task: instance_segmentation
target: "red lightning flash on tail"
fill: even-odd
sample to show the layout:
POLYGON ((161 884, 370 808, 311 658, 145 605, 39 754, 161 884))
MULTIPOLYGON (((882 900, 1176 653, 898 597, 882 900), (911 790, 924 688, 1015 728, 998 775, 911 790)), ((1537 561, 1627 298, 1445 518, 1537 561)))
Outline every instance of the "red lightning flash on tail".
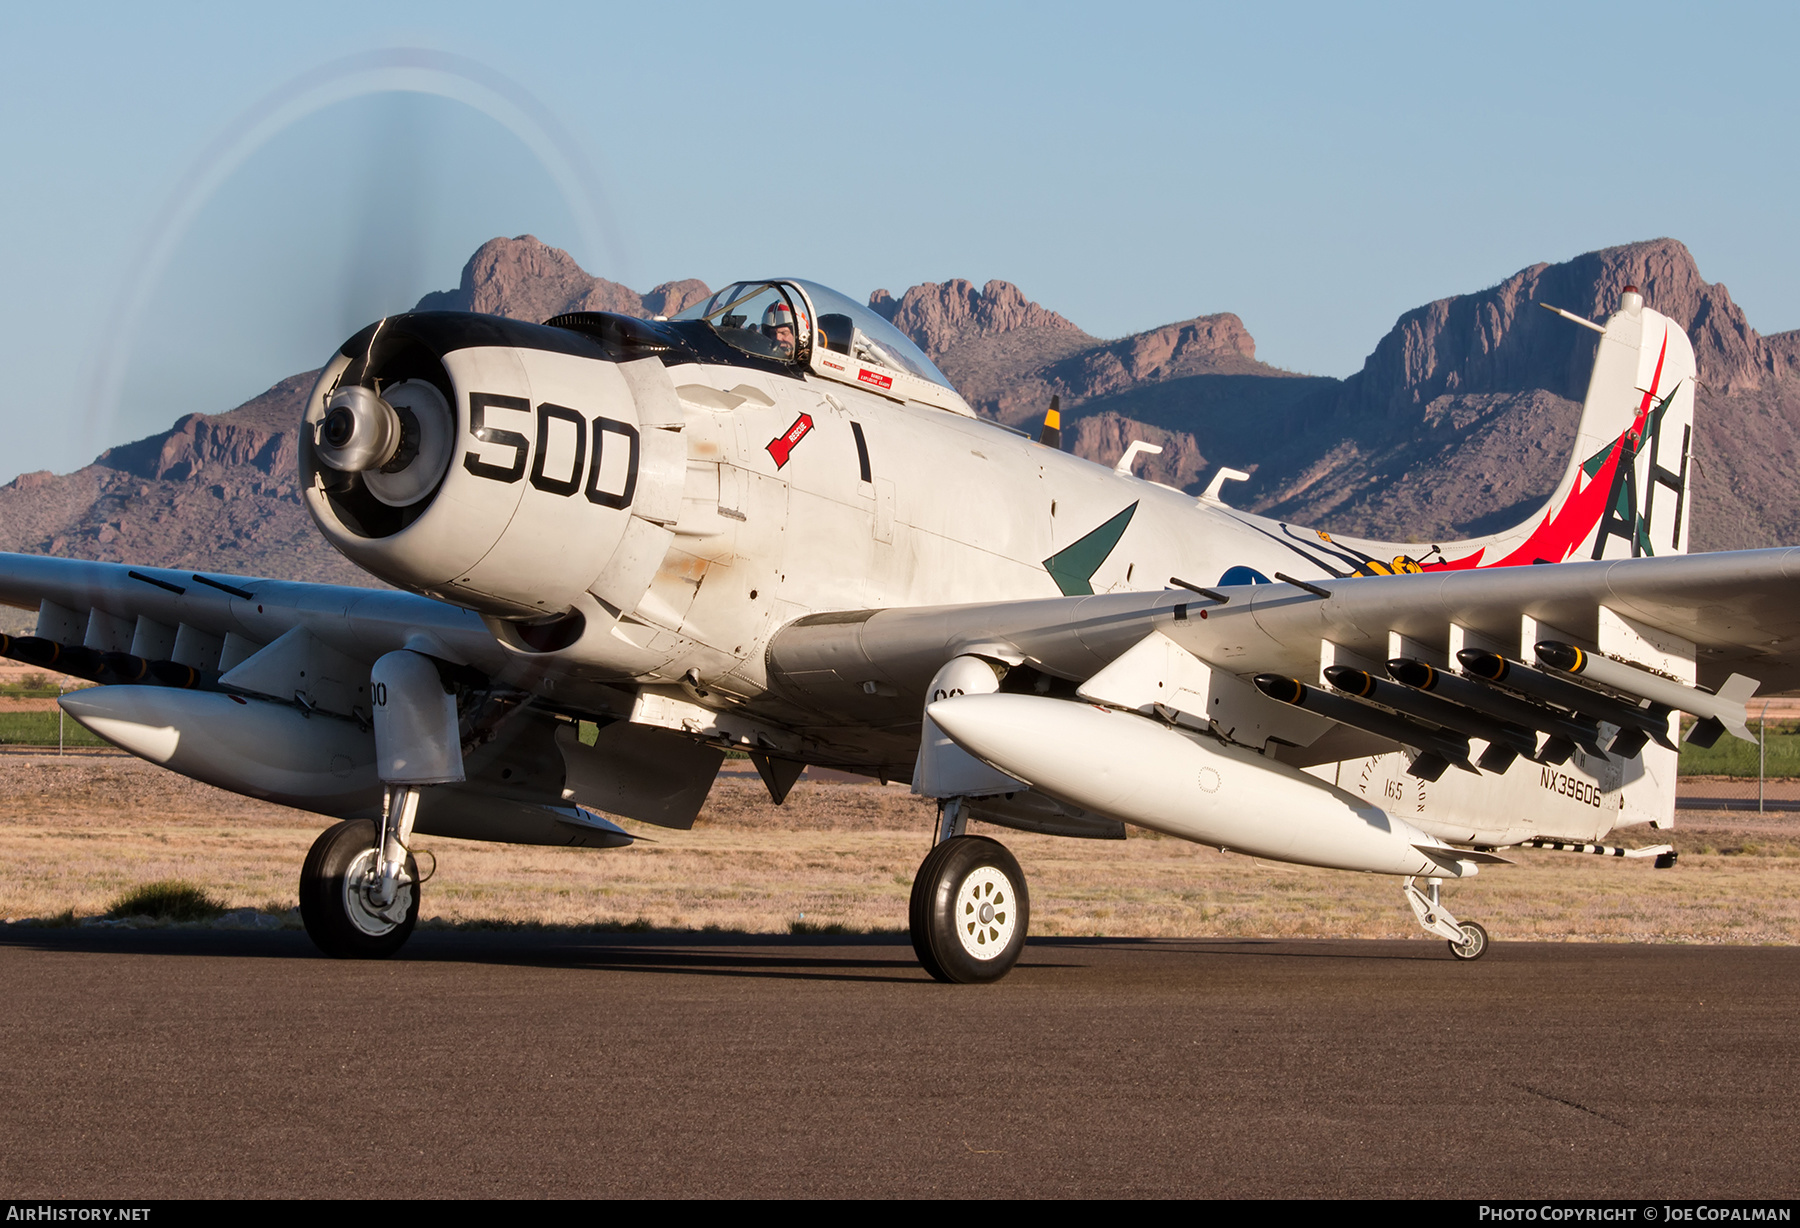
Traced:
POLYGON ((1524 565, 1539 561, 1562 562, 1584 541, 1603 516, 1614 472, 1621 463, 1632 463, 1623 448, 1627 439, 1640 440, 1647 427, 1648 414, 1656 401, 1668 347, 1668 335, 1665 330, 1650 388, 1645 391, 1634 419, 1615 442, 1602 468, 1583 486, 1577 476, 1577 487, 1554 514, 1548 515, 1526 541, 1506 556, 1483 565, 1480 552, 1459 559, 1425 564, 1426 570, 1457 570, 1481 567, 1524 565))

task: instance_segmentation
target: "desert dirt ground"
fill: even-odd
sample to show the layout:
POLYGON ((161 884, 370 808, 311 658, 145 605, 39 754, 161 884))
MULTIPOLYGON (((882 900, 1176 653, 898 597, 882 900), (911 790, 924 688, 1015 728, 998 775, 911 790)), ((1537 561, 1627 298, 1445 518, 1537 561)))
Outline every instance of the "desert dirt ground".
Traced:
MULTIPOLYGON (((773 807, 754 775, 725 774, 692 832, 628 824, 641 843, 611 851, 505 846, 423 836, 414 843, 437 862, 421 908, 425 925, 627 927, 773 933, 818 926, 863 933, 902 930, 913 873, 928 847, 932 810, 902 786, 802 780, 783 807, 773 807)), ((100 915, 120 893, 141 883, 178 877, 205 886, 227 905, 286 915, 294 907, 297 870, 325 819, 218 791, 118 754, 0 754, 0 920, 100 915)), ((1670 837, 1682 856, 1675 870, 1654 870, 1649 862, 1526 850, 1511 851, 1518 862, 1445 887, 1447 905, 1461 918, 1481 921, 1497 939, 1800 944, 1800 815, 1681 811, 1670 837)), ((1395 879, 1272 864, 1138 831, 1124 842, 1075 841, 988 829, 1012 849, 1029 876, 1033 933, 1041 935, 1426 938, 1405 908, 1395 879)), ((1640 829, 1617 834, 1621 842, 1641 846, 1665 838, 1640 829)))

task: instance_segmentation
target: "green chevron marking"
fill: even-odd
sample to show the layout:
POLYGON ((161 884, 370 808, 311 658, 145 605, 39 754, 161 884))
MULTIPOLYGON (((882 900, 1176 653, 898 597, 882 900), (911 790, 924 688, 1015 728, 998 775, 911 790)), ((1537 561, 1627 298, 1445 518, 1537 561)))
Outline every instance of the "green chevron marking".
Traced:
POLYGON ((1042 562, 1063 595, 1091 595, 1093 591, 1091 578, 1119 542, 1139 505, 1135 502, 1089 533, 1042 562))
POLYGON ((1645 433, 1648 437, 1658 432, 1665 414, 1680 387, 1680 380, 1674 387, 1655 407, 1649 416, 1645 433))
MULTIPOLYGON (((1660 430, 1662 420, 1681 385, 1679 380, 1674 388, 1656 404, 1647 417, 1645 432, 1645 438, 1653 436, 1660 430)), ((1602 448, 1582 465, 1582 469, 1590 479, 1597 476, 1607 460, 1619 445, 1619 441, 1615 440, 1602 448)))
POLYGON ((1590 479, 1596 477, 1608 458, 1618 445, 1616 441, 1608 444, 1582 465, 1582 469, 1590 479))

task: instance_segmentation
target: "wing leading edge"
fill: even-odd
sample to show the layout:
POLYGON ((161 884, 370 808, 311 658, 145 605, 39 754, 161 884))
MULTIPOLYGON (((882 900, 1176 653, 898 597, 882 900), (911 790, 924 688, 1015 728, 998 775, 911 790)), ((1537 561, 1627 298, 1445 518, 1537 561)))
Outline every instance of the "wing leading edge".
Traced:
POLYGON ((1222 603, 1183 589, 967 605, 837 612, 800 618, 776 634, 769 651, 770 677, 789 698, 824 715, 888 724, 916 718, 933 674, 950 658, 970 653, 1033 666, 1053 676, 1087 680, 1155 630, 1198 657, 1240 675, 1277 671, 1307 678, 1318 671, 1322 641, 1374 660, 1387 659, 1393 634, 1446 654, 1469 636, 1518 654, 1525 633, 1595 645, 1605 609, 1653 633, 1692 645, 1701 685, 1717 688, 1735 671, 1757 678, 1765 692, 1800 688, 1800 547, 1470 571, 1345 578, 1323 582, 1310 591, 1284 583, 1219 588, 1222 603))
POLYGON ((0 554, 0 603, 39 611, 38 635, 102 651, 176 660, 199 669, 224 672, 296 627, 303 627, 336 652, 367 663, 394 649, 412 646, 460 664, 500 666, 502 653, 476 614, 457 607, 408 593, 14 554, 0 554))

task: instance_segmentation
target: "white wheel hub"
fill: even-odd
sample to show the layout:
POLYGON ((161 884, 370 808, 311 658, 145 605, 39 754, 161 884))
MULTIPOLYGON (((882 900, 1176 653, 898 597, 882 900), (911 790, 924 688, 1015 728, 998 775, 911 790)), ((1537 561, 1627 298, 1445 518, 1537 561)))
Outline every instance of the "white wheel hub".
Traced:
POLYGON ((343 881, 345 915, 358 930, 372 937, 381 937, 390 933, 404 921, 412 906, 414 886, 404 875, 397 885, 393 902, 385 909, 378 909, 370 897, 378 868, 377 850, 372 847, 358 854, 346 871, 343 881))
POLYGON ((980 866, 964 878, 958 889, 954 905, 956 934, 965 952, 977 960, 989 960, 999 957, 1009 944, 1017 924, 1017 908, 1014 888, 1007 876, 999 869, 991 866, 980 866))
POLYGON ((1484 932, 1469 925, 1463 925, 1461 941, 1453 944, 1456 954, 1463 959, 1478 958, 1484 951, 1488 941, 1484 932))

